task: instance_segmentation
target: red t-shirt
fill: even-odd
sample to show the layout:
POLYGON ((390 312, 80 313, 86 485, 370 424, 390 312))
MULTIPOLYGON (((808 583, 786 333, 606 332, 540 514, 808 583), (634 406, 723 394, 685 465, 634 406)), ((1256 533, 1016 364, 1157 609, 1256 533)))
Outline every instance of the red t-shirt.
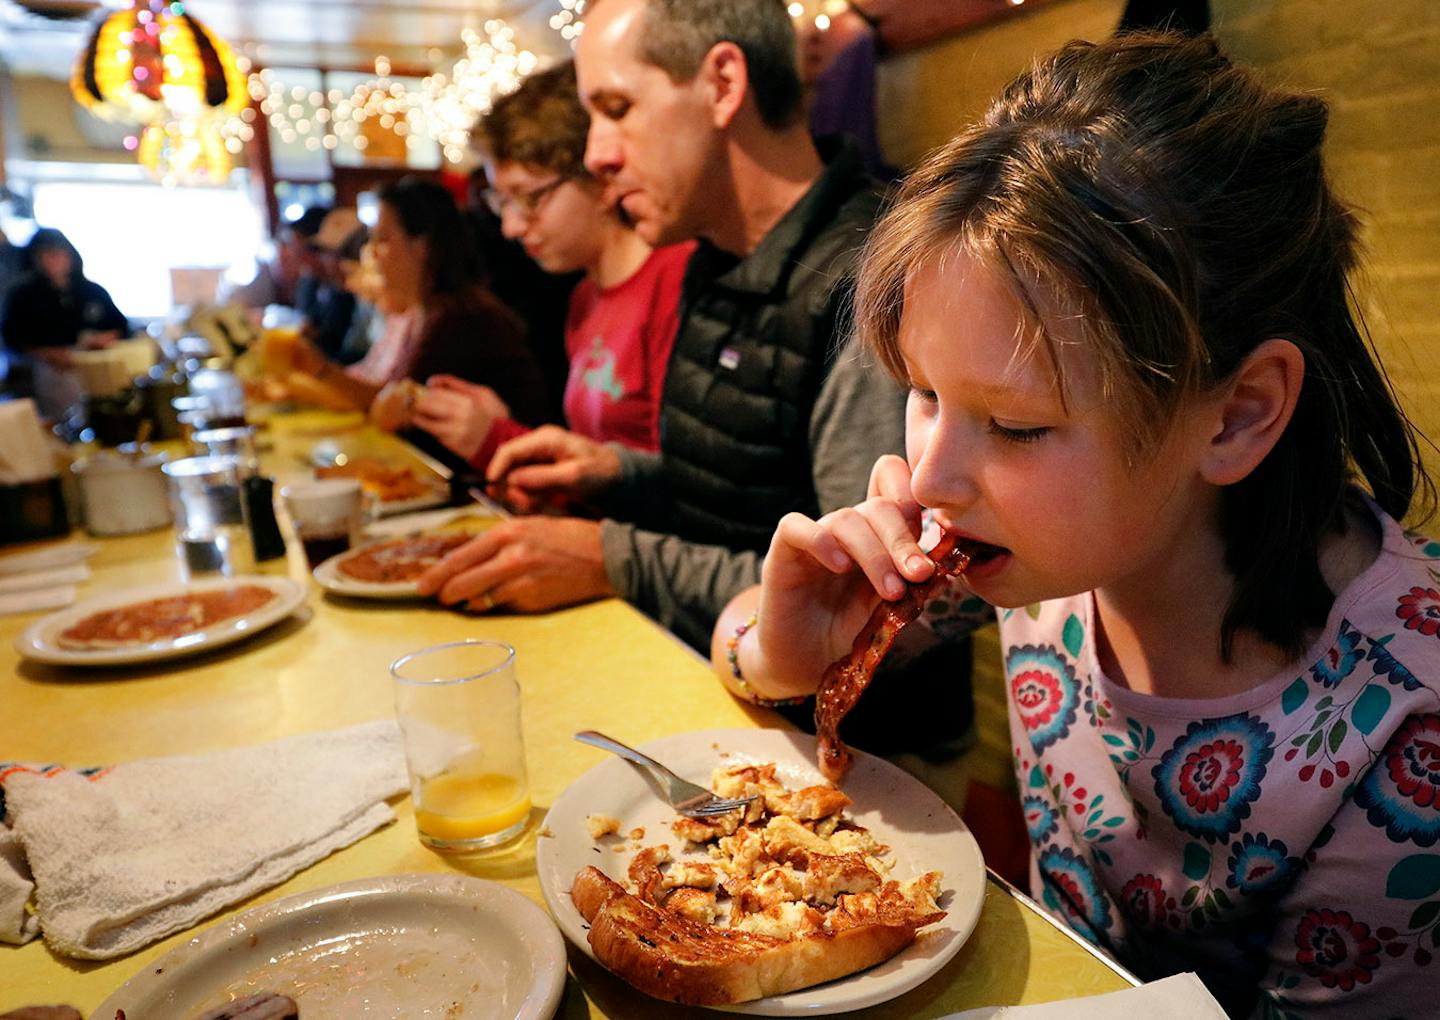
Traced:
MULTIPOLYGON (((610 288, 600 288, 586 277, 571 293, 565 336, 570 372, 563 403, 566 421, 570 430, 600 442, 615 441, 647 452, 657 452, 659 407, 668 363, 678 326, 679 300, 685 269, 697 243, 687 242, 655 249, 639 269, 626 280, 610 288)), ((510 419, 496 420, 480 450, 470 460, 471 466, 483 471, 499 445, 531 429, 510 419)))
POLYGON ((615 441, 643 451, 658 451, 658 416, 663 384, 678 325, 679 298, 685 267, 696 245, 691 242, 656 249, 635 273, 618 285, 602 289, 587 277, 571 293, 565 336, 570 372, 562 404, 570 430, 601 442, 615 441))

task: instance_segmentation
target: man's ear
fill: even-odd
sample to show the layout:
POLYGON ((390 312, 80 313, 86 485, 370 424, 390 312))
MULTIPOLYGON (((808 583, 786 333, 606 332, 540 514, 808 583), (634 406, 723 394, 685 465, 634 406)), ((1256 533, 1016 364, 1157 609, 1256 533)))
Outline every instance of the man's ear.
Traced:
POLYGON ((726 129, 743 106, 749 89, 748 65, 742 50, 733 42, 723 41, 714 45, 705 56, 697 76, 706 88, 713 126, 719 129, 726 129))
POLYGON ((1294 343, 1286 339, 1272 338, 1261 343, 1247 356, 1222 389, 1217 399, 1213 430, 1201 467, 1202 476, 1214 485, 1233 484, 1248 476, 1273 449, 1291 420, 1303 383, 1305 367, 1304 355, 1294 343))

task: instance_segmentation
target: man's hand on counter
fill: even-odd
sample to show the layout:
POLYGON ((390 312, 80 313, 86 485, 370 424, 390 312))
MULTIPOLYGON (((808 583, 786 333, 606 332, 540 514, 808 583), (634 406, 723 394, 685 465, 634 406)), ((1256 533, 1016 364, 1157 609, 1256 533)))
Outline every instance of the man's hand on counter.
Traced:
POLYGON ((607 577, 604 566, 599 522, 585 519, 541 516, 510 519, 494 526, 450 554, 420 577, 416 584, 421 595, 437 594, 441 602, 483 611, 498 607, 525 612, 543 611, 616 594, 607 577))

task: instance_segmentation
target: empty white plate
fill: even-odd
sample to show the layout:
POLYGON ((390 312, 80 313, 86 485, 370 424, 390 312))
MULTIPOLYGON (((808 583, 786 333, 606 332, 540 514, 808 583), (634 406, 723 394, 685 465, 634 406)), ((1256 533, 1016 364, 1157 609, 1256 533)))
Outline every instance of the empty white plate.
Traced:
POLYGON ((426 1016, 459 1020, 549 1020, 558 1006, 566 974, 564 940, 545 912, 525 896, 496 883, 463 875, 438 873, 386 876, 343 883, 262 905, 210 929, 148 965, 100 1006, 93 1016, 111 1018, 121 1009, 132 1019, 192 1017, 236 999, 263 992, 281 993, 294 999, 304 1020, 412 1020, 426 1016))

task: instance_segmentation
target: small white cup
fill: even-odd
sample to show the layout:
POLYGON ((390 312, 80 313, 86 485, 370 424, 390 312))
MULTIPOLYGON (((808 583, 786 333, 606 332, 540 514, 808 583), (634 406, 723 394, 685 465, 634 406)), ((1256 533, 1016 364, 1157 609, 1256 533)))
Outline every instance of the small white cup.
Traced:
POLYGON ((301 541, 312 569, 329 557, 348 550, 360 537, 366 518, 364 494, 357 478, 332 478, 286 484, 281 490, 281 500, 291 520, 296 537, 301 541))

